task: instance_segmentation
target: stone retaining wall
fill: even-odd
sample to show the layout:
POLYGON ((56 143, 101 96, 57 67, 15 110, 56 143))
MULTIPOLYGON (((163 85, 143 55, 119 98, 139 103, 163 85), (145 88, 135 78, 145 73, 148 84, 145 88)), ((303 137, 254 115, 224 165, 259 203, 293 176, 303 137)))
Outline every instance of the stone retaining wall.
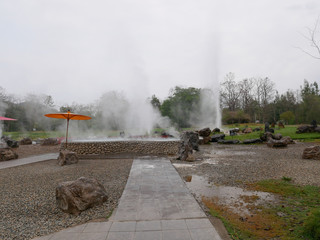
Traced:
MULTIPOLYGON (((180 141, 176 140, 170 140, 166 141, 110 141, 88 142, 72 142, 68 143, 67 148, 69 150, 75 152, 80 156, 93 155, 106 155, 123 154, 146 155, 174 155, 178 154, 179 145, 180 141)), ((61 150, 65 150, 65 143, 61 145, 61 150)))

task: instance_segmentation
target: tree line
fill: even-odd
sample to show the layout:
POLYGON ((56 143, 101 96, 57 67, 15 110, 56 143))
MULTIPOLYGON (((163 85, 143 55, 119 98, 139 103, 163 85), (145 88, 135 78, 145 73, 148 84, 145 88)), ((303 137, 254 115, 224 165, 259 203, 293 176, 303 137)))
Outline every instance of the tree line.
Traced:
POLYGON ((246 122, 267 122, 274 123, 281 121, 286 124, 294 124, 309 123, 313 120, 320 120, 320 102, 319 88, 317 82, 309 83, 306 79, 299 90, 288 90, 280 95, 275 87, 275 83, 268 78, 247 78, 236 82, 234 73, 228 73, 221 84, 220 95, 221 105, 221 109, 223 109, 223 120, 225 123, 246 122))
MULTIPOLYGON (((228 73, 220 84, 220 106, 222 114, 222 120, 223 124, 257 122, 263 123, 266 122, 274 123, 281 121, 286 124, 293 124, 310 123, 313 119, 320 123, 320 94, 317 82, 310 83, 305 79, 299 90, 289 90, 280 94, 276 89, 275 84, 270 78, 248 78, 237 81, 234 73, 228 73)), ((19 119, 19 121, 3 121, 5 131, 57 130, 62 123, 58 120, 52 119, 49 120, 42 115, 52 112, 65 112, 68 110, 93 117, 91 121, 83 121, 80 126, 86 129, 102 129, 104 121, 108 121, 108 125, 113 130, 121 130, 121 125, 119 122, 121 115, 121 111, 126 111, 125 106, 127 101, 124 96, 116 92, 105 94, 95 103, 87 104, 74 104, 56 107, 51 96, 41 94, 37 95, 33 94, 29 94, 22 99, 18 99, 13 95, 6 93, 5 89, 0 87, 0 115, 12 118, 19 119), (120 112, 109 112, 109 116, 104 116, 106 109, 108 112, 108 101, 112 105, 118 105, 120 112)), ((161 113, 162 116, 169 118, 172 124, 178 128, 186 128, 191 127, 197 118, 201 117, 200 110, 201 98, 201 94, 212 90, 190 87, 186 88, 177 86, 170 90, 170 94, 163 101, 154 95, 148 99, 154 108, 161 113)))

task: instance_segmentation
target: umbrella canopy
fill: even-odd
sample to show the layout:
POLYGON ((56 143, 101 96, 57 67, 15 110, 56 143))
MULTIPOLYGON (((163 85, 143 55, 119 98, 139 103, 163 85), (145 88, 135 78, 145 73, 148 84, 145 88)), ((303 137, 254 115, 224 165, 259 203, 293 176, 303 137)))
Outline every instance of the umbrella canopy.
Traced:
POLYGON ((12 121, 16 121, 18 119, 14 119, 0 116, 0 120, 12 121))
POLYGON ((67 142, 68 136, 68 132, 69 120, 90 120, 91 118, 91 117, 83 115, 72 113, 69 111, 66 113, 55 113, 43 115, 50 118, 65 119, 67 119, 67 123, 66 138, 66 147, 68 142, 68 140, 67 142))

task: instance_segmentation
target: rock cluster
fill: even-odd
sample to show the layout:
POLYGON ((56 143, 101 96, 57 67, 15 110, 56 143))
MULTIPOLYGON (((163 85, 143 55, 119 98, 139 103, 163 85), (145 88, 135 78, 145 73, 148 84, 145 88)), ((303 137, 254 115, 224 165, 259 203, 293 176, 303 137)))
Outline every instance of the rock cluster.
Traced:
POLYGON ((41 144, 44 145, 57 145, 58 144, 58 140, 55 138, 47 138, 43 140, 41 144))
POLYGON ((267 146, 272 147, 276 147, 274 148, 281 147, 287 147, 288 144, 291 144, 296 143, 288 136, 283 137, 280 133, 274 134, 270 132, 265 132, 260 138, 263 142, 267 142, 267 146))
POLYGON ((301 125, 303 126, 299 126, 297 129, 296 133, 300 134, 301 133, 311 133, 316 132, 320 133, 320 127, 318 127, 314 125, 301 125))
POLYGON ((83 211, 87 209, 96 205, 102 204, 104 202, 108 199, 106 191, 102 184, 95 179, 91 178, 80 177, 80 178, 74 181, 63 182, 58 185, 56 189, 56 201, 57 205, 62 211, 73 214, 78 215, 83 211))
POLYGON ((31 145, 32 143, 32 139, 28 137, 27 137, 25 138, 24 138, 21 140, 19 142, 20 145, 31 145))
MULTIPOLYGON (((129 153, 138 154, 159 155, 163 154, 164 155, 173 155, 178 154, 179 145, 180 141, 176 140, 146 141, 137 141, 130 140, 126 141, 115 141, 93 142, 74 142, 68 143, 67 148, 69 150, 76 153, 78 156, 85 155, 103 155, 114 154, 129 153)), ((65 143, 60 146, 62 150, 66 149, 66 145, 65 143)))
POLYGON ((6 136, 2 136, 1 139, 3 141, 7 144, 8 147, 15 148, 19 147, 19 145, 18 141, 13 140, 6 136))

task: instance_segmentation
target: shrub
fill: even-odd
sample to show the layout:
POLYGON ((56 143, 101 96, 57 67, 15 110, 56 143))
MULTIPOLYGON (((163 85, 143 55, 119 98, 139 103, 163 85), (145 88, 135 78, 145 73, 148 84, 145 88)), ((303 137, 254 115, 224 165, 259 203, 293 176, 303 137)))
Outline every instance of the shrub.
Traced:
POLYGON ((310 238, 312 239, 319 240, 320 238, 320 209, 316 209, 316 210, 312 212, 305 222, 304 226, 304 230, 303 232, 305 236, 310 238))
POLYGON ((224 123, 230 124, 239 123, 249 123, 250 121, 250 117, 249 115, 244 113, 245 112, 238 110, 240 111, 223 111, 223 115, 222 119, 224 123))

